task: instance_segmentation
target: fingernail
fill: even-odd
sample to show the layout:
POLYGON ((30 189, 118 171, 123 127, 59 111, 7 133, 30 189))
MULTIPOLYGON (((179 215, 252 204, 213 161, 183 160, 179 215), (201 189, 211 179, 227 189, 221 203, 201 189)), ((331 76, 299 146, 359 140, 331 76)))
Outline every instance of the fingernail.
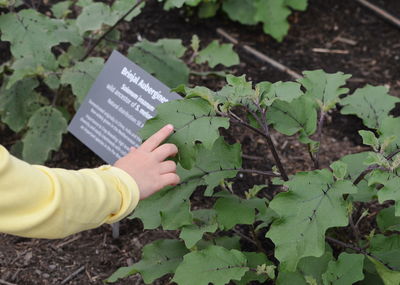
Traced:
POLYGON ((170 130, 174 130, 174 126, 171 124, 169 124, 164 127, 170 130))

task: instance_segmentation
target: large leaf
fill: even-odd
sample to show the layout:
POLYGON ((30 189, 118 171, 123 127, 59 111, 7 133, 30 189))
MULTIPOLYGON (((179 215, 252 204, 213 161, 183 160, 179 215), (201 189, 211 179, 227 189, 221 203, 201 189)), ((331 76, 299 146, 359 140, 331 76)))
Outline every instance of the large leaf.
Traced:
POLYGON ((165 2, 164 7, 165 10, 168 10, 172 8, 180 8, 185 4, 190 6, 194 6, 198 5, 201 1, 202 0, 158 0, 159 2, 163 1, 165 2))
POLYGON ((77 98, 77 104, 81 104, 89 91, 98 74, 99 74, 104 64, 104 59, 96 57, 91 57, 82 62, 78 62, 72 68, 65 69, 61 77, 61 84, 70 84, 72 88, 73 93, 77 98))
POLYGON ((220 44, 217 40, 213 40, 207 47, 200 51, 196 59, 196 63, 203 63, 208 62, 208 65, 212 68, 219 64, 229 67, 230 66, 239 64, 239 57, 235 51, 233 51, 233 44, 220 44))
POLYGON ((380 203, 382 203, 388 200, 392 200, 395 201, 395 215, 400 217, 400 175, 393 173, 389 173, 378 170, 374 171, 369 179, 369 185, 378 185, 380 184, 384 186, 378 191, 378 199, 380 203))
POLYGON ((235 195, 228 193, 222 194, 224 195, 219 194, 218 196, 223 196, 217 200, 214 206, 217 213, 217 219, 221 229, 227 230, 231 229, 237 224, 253 224, 255 220, 255 216, 256 212, 254 203, 250 200, 242 199, 235 195))
POLYGON ((76 29, 71 25, 67 25, 66 21, 60 20, 52 19, 31 9, 24 9, 17 13, 8 13, 0 16, 0 23, 1 39, 4 41, 9 41, 11 45, 11 52, 15 59, 13 66, 14 72, 13 76, 8 83, 8 88, 16 82, 26 76, 43 72, 43 69, 53 70, 57 67, 57 63, 51 49, 54 46, 62 42, 71 42, 75 45, 81 43, 82 39, 79 38, 76 29))
POLYGON ((184 226, 181 231, 180 238, 183 239, 187 248, 191 248, 202 238, 204 233, 208 232, 209 233, 214 233, 218 228, 218 226, 216 218, 216 214, 214 210, 205 209, 201 210, 193 211, 193 225, 184 226))
POLYGON ((381 232, 390 231, 400 231, 400 217, 396 217, 395 214, 395 209, 394 205, 384 209, 379 212, 377 216, 376 221, 381 232))
POLYGON ((349 89, 341 87, 346 83, 346 81, 351 75, 339 72, 332 74, 327 73, 322 70, 316 70, 312 71, 307 71, 303 72, 305 78, 299 79, 299 82, 305 87, 307 91, 307 95, 315 99, 319 104, 321 108, 325 111, 332 109, 339 100, 339 96, 347 93, 349 89))
POLYGON ((173 281, 180 285, 207 285, 211 283, 215 285, 223 285, 227 283, 231 280, 240 280, 248 270, 246 257, 240 252, 236 250, 228 250, 222 247, 216 246, 210 246, 210 247, 200 251, 192 252, 184 256, 183 262, 177 267, 173 281))
POLYGON ((180 39, 163 39, 154 43, 144 40, 136 44, 128 50, 128 58, 132 60, 165 84, 170 87, 173 88, 181 84, 185 84, 188 82, 189 74, 189 70, 187 66, 183 61, 179 59, 185 51, 180 39))
POLYGON ((267 119, 268 123, 272 124, 275 129, 280 132, 286 135, 293 135, 298 132, 306 136, 310 136, 316 131, 317 125, 317 112, 315 108, 314 102, 305 96, 301 97, 290 102, 290 103, 278 100, 276 100, 268 110, 267 115, 267 119))
POLYGON ((305 11, 307 7, 308 1, 309 0, 285 0, 285 4, 293 9, 301 11, 305 11))
POLYGON ((329 262, 327 271, 322 275, 324 285, 350 285, 356 282, 364 279, 363 271, 364 255, 358 254, 349 254, 343 251, 339 256, 337 261, 331 261, 329 262))
POLYGON ((275 100, 279 100, 291 103, 295 99, 299 98, 304 93, 300 89, 300 84, 293 82, 283 82, 279 81, 274 83, 266 82, 262 82, 257 84, 256 88, 260 94, 260 100, 263 105, 267 106, 271 106, 275 100))
POLYGON ((35 79, 25 79, 7 90, 4 83, 0 91, 0 115, 1 121, 7 124, 13 131, 18 132, 24 128, 27 124, 29 119, 36 110, 40 108, 40 103, 44 99, 34 90, 38 85, 38 81, 35 79))
POLYGON ((102 26, 103 23, 107 22, 108 19, 110 19, 110 7, 102 2, 97 2, 83 7, 81 14, 78 17, 76 23, 79 29, 81 35, 83 35, 86 31, 90 31, 99 30, 102 26))
POLYGON ((293 272, 279 270, 279 274, 277 280, 277 285, 294 285, 292 284, 300 285, 304 285, 308 284, 305 278, 312 278, 316 280, 317 284, 322 284, 322 274, 327 271, 328 263, 333 259, 332 250, 327 243, 325 252, 322 256, 318 257, 308 257, 302 258, 298 264, 297 271, 293 272))
POLYGON ((368 256, 369 260, 375 265, 376 270, 383 281, 385 285, 396 285, 400 284, 400 272, 398 271, 394 271, 389 269, 384 265, 380 262, 373 258, 368 256))
POLYGON ((141 275, 146 284, 150 284, 156 279, 161 277, 166 274, 174 272, 183 259, 183 256, 189 252, 181 241, 175 240, 159 240, 146 245, 143 249, 142 259, 137 263, 132 266, 138 273, 139 271, 141 275))
POLYGON ((66 132, 67 128, 67 123, 62 113, 55 108, 50 106, 44 107, 37 110, 28 121, 28 130, 23 139, 23 159, 30 163, 41 164, 45 162, 49 155, 50 151, 58 149, 61 144, 62 134, 66 132))
POLYGON ((163 126, 169 123, 173 124, 175 128, 175 132, 171 135, 167 141, 176 145, 179 149, 178 160, 184 168, 189 169, 192 167, 196 156, 196 149, 195 145, 201 141, 205 147, 210 149, 219 136, 218 128, 228 128, 229 122, 228 118, 217 117, 213 107, 203 99, 195 98, 183 100, 175 100, 157 106, 157 116, 147 121, 144 127, 140 132, 141 136, 145 139, 149 137, 163 126))
POLYGON ((373 237, 370 242, 369 252, 380 259, 383 262, 393 268, 400 270, 400 236, 395 234, 395 235, 386 236, 379 234, 373 237))
POLYGON ((262 1, 257 1, 255 5, 256 5, 256 9, 255 20, 259 21, 263 23, 263 29, 265 33, 270 35, 278 41, 282 41, 284 36, 286 35, 289 29, 289 24, 287 18, 291 13, 285 4, 285 0, 264 0, 262 1))
POLYGON ((365 126, 376 129, 380 127, 381 122, 395 106, 395 103, 400 102, 400 99, 389 95, 387 88, 380 86, 376 87, 374 86, 368 85, 363 88, 357 89, 352 95, 345 98, 341 100, 340 104, 344 106, 341 111, 342 114, 353 114, 362 119, 365 126))
POLYGON ((325 250, 325 231, 329 228, 333 227, 346 226, 348 222, 347 213, 343 195, 356 192, 356 188, 352 185, 351 181, 343 180, 334 182, 333 176, 331 172, 327 170, 318 170, 310 172, 301 172, 295 175, 289 182, 285 183, 289 188, 288 192, 279 194, 271 201, 269 206, 281 217, 273 223, 270 230, 266 236, 272 239, 276 247, 275 255, 281 263, 282 270, 295 271, 298 262, 302 257, 313 256, 317 257, 322 255, 325 250))
POLYGON ((177 229, 183 226, 192 225, 192 215, 189 211, 189 199, 194 190, 199 186, 203 185, 207 186, 206 191, 211 192, 223 179, 235 177, 238 171, 234 169, 241 166, 240 152, 240 148, 238 144, 230 146, 224 143, 223 139, 221 138, 214 143, 213 149, 209 150, 200 145, 196 147, 198 150, 198 156, 193 168, 189 171, 178 166, 178 173, 182 182, 177 186, 168 188, 155 194, 141 202, 131 217, 136 217, 142 220, 145 228, 150 229, 155 228, 161 225, 166 229, 177 229))
POLYGON ((230 19, 237 21, 243 24, 252 25, 254 25, 258 22, 255 20, 256 8, 256 1, 252 0, 224 0, 223 3, 222 9, 227 13, 230 19))
MULTIPOLYGON (((347 165, 347 170, 350 178, 354 182, 361 173, 366 170, 366 166, 364 162, 367 158, 371 152, 361 152, 361 153, 346 155, 339 160, 343 162, 347 165)), ((368 181, 365 177, 357 184, 358 192, 350 195, 354 201, 368 202, 369 201, 377 196, 377 192, 376 187, 368 185, 368 181)))

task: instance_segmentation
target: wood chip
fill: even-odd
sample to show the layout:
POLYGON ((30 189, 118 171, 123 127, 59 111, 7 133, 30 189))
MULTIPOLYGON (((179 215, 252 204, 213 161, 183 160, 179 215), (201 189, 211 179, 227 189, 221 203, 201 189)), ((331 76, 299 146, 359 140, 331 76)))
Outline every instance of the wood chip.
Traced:
POLYGON ((347 50, 332 49, 318 48, 313 48, 312 50, 313 52, 322 53, 340 54, 349 54, 349 51, 347 50))

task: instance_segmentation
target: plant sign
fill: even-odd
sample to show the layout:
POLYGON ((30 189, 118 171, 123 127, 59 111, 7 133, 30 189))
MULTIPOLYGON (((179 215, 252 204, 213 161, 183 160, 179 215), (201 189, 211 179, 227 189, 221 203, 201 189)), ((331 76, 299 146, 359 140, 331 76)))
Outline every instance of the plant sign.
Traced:
POLYGON ((140 146, 141 140, 137 133, 147 120, 155 116, 156 112, 155 108, 158 104, 181 98, 178 94, 171 92, 168 87, 118 52, 114 51, 96 80, 69 126, 68 130, 109 164, 113 164, 118 159, 129 152, 130 147, 140 146))

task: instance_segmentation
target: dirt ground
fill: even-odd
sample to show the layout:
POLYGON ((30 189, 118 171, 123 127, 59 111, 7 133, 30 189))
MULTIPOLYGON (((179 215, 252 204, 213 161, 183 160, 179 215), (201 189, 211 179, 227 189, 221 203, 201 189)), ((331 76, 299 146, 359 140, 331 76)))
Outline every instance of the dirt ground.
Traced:
MULTIPOLYGON (((300 73, 304 70, 323 69, 329 72, 341 71, 354 75, 349 81, 349 86, 353 90, 366 84, 389 86, 391 95, 400 97, 400 29, 386 22, 354 1, 338 0, 310 0, 308 11, 293 14, 290 19, 292 24, 289 34, 281 44, 262 33, 261 26, 251 27, 244 26, 231 22, 223 15, 207 20, 191 19, 189 11, 173 11, 166 13, 156 1, 152 1, 139 16, 130 23, 123 24, 124 36, 119 50, 124 51, 131 44, 142 38, 153 40, 166 37, 183 39, 184 43, 189 43, 193 33, 197 34, 205 45, 215 39, 223 40, 216 32, 216 28, 221 28, 237 38, 239 42, 253 47, 300 73), (317 53, 316 48, 341 50, 341 53, 317 53)), ((124 220, 121 224, 121 236, 116 241, 112 239, 110 226, 106 226, 90 231, 74 235, 62 240, 42 240, 21 238, 0 234, 0 284, 36 284, 59 284, 68 277, 73 277, 62 284, 100 284, 119 267, 129 265, 139 260, 142 246, 156 239, 176 237, 176 233, 158 230, 144 231, 139 220, 124 220)), ((363 150, 355 131, 362 126, 360 121, 353 117, 331 113, 324 131, 321 152, 321 165, 324 166, 346 154, 359 152, 363 150)), ((99 166, 103 162, 72 136, 67 133, 60 151, 54 154, 47 165, 74 169, 99 166)), ((270 169, 272 161, 265 140, 234 125, 230 139, 242 141, 246 158, 244 162, 246 168, 270 169)), ((288 75, 275 69, 237 47, 242 63, 232 70, 236 75, 247 74, 247 78, 255 82, 264 81, 292 80, 288 75)), ((284 164, 290 173, 309 169, 311 165, 305 147, 292 138, 274 134, 284 164)), ((375 0, 374 2, 400 18, 400 2, 396 0, 375 0)), ((191 83, 217 89, 222 83, 221 79, 196 77, 191 77, 191 83)), ((0 142, 8 148, 16 139, 6 127, 0 125, 0 142)), ((263 178, 258 176, 244 175, 240 180, 240 187, 251 186, 255 183, 264 183, 263 178)), ((116 284, 144 284, 140 276, 136 275, 116 284)), ((0 42, 0 61, 8 56, 8 45, 0 42)), ((156 284, 167 284, 169 278, 165 278, 156 284)))

